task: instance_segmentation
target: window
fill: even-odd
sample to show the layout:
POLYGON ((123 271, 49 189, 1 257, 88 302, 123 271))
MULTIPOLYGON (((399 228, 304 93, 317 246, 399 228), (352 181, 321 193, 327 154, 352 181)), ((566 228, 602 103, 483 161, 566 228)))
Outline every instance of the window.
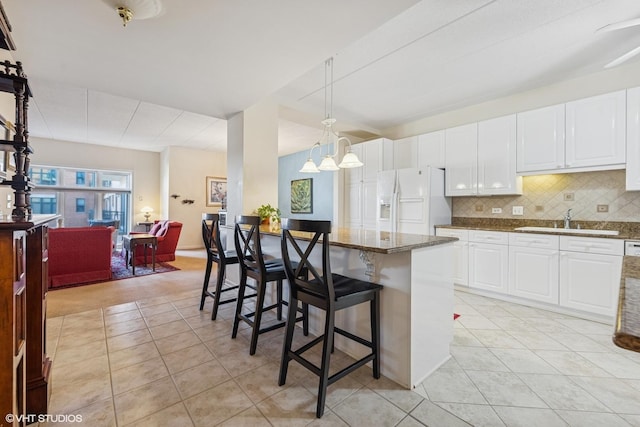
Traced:
POLYGON ((56 195, 42 195, 32 195, 31 199, 31 203, 32 209, 33 214, 57 214, 57 200, 56 195))
POLYGON ((119 225, 118 235, 129 233, 131 217, 131 184, 132 178, 130 172, 93 170, 62 167, 51 167, 40 165, 30 165, 30 179, 36 185, 31 194, 31 205, 33 214, 57 214, 61 215, 64 227, 84 227, 95 224, 100 224, 106 221, 118 221, 119 225))
POLYGON ((30 167, 30 173, 31 181, 37 185, 42 185, 55 186, 57 183, 57 171, 56 169, 41 167, 30 167))

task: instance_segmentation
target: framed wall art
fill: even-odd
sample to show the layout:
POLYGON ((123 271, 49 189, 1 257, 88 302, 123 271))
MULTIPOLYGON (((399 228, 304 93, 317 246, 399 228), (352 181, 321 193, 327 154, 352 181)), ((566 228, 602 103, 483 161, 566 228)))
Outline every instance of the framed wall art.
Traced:
POLYGON ((226 207, 227 201, 227 179, 223 177, 212 177, 206 176, 206 206, 215 206, 226 207))
POLYGON ((309 214, 313 213, 312 181, 312 178, 307 178, 303 179, 291 180, 291 214, 309 214))

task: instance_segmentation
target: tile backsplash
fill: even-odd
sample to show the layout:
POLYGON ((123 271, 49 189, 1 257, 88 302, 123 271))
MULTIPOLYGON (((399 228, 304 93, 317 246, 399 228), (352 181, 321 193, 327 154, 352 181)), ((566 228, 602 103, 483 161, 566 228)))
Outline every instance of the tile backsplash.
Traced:
POLYGON ((640 221, 640 191, 630 192, 625 191, 625 170, 587 172, 523 177, 523 194, 519 196, 457 197, 453 198, 453 217, 488 218, 510 218, 556 220, 561 221, 567 209, 571 208, 573 220, 596 221, 627 221, 636 222, 640 221), (523 206, 525 215, 519 216, 512 215, 512 206, 523 206), (493 214, 492 208, 500 208, 503 213, 493 214))

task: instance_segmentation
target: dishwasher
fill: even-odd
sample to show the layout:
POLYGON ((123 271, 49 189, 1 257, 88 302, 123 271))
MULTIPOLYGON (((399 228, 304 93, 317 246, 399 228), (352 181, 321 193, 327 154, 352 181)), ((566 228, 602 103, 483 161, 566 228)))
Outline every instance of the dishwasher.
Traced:
POLYGON ((619 347, 638 352, 640 352, 640 278, 636 273, 640 267, 640 259, 625 258, 628 257, 640 257, 640 241, 635 241, 627 240, 625 243, 625 257, 619 297, 619 305, 616 320, 615 334, 612 341, 619 347))
POLYGON ((640 256, 640 241, 629 240, 625 240, 625 256, 640 256))

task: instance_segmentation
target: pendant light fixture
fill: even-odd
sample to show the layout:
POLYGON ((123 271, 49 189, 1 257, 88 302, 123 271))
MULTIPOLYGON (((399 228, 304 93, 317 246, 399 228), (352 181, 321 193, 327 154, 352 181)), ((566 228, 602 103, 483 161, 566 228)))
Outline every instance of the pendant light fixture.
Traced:
POLYGON ((351 150, 351 142, 348 138, 339 136, 333 129, 333 125, 336 121, 332 114, 333 100, 333 58, 330 58, 325 61, 325 81, 324 90, 325 112, 325 119, 321 122, 324 126, 323 132, 320 140, 314 143, 310 150, 309 157, 299 172, 306 173, 318 173, 321 171, 336 171, 342 168, 354 168, 363 166, 363 164, 351 150), (327 153, 323 158, 319 166, 316 165, 312 158, 313 150, 318 146, 322 152, 322 147, 326 145, 328 151, 333 143, 335 150, 333 154, 327 153), (347 152, 338 166, 336 163, 335 158, 338 154, 340 142, 344 142, 348 143, 347 152))

